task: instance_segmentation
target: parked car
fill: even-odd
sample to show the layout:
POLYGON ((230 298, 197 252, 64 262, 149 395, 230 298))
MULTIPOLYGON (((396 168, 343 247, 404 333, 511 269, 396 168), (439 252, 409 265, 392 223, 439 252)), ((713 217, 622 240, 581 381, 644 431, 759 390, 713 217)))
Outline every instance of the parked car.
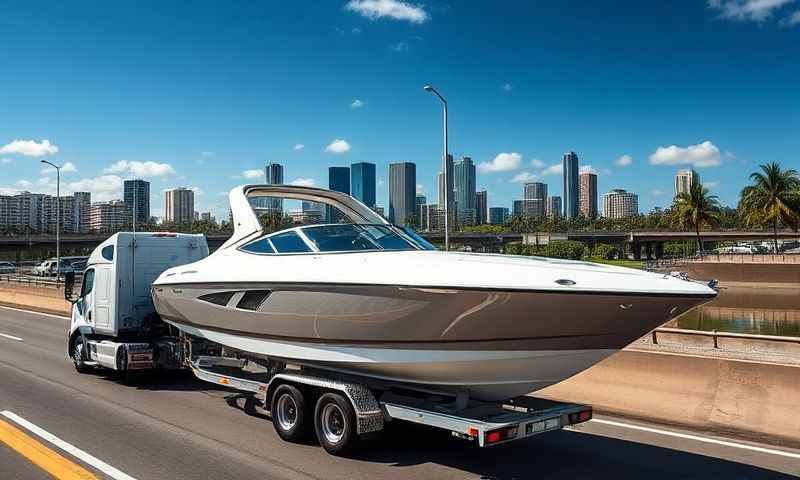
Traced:
POLYGON ((4 261, 0 262, 0 274, 8 274, 15 273, 16 271, 16 266, 11 262, 4 261))
POLYGON ((753 254, 757 253, 755 249, 751 246, 737 245, 731 246, 721 247, 717 249, 717 253, 726 254, 753 254))
POLYGON ((39 276, 51 276, 62 275, 74 272, 73 267, 68 263, 62 260, 57 273, 56 268, 57 260, 53 259, 49 259, 44 261, 33 269, 33 274, 39 276))

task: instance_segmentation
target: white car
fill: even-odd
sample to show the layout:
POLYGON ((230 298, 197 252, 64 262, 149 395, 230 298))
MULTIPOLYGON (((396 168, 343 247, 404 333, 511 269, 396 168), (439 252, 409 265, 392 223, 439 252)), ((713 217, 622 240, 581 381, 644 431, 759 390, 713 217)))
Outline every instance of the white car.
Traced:
POLYGON ((727 254, 754 254, 758 252, 753 248, 754 247, 739 245, 734 246, 720 247, 717 251, 718 253, 727 254))
POLYGON ((33 269, 33 273, 38 276, 50 276, 63 275, 70 272, 75 272, 71 265, 62 260, 57 274, 56 269, 57 260, 53 259, 43 261, 33 269))
POLYGON ((13 263, 4 261, 0 263, 0 274, 11 274, 16 272, 16 267, 13 263))

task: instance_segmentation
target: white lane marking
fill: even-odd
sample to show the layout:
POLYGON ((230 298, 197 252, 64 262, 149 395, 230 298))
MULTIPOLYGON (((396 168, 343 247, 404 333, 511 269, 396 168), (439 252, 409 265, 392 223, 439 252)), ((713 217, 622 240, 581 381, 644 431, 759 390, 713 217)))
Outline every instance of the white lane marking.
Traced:
POLYGON ((589 421, 602 424, 663 435, 692 440, 700 442, 725 446, 786 457, 796 459, 800 459, 800 454, 779 450, 722 440, 701 436, 676 432, 614 421, 594 418, 589 421))
POLYGON ((7 418, 71 455, 116 480, 135 480, 134 478, 89 454, 26 420, 7 410, 0 413, 7 418))
POLYGON ((1 337, 17 341, 22 342, 23 340, 23 339, 18 337, 2 333, 0 333, 0 337, 1 337))
POLYGON ((5 309, 20 312, 38 315, 54 318, 61 319, 69 319, 69 316, 49 314, 31 310, 23 309, 12 307, 4 306, 0 306, 0 309, 5 309))

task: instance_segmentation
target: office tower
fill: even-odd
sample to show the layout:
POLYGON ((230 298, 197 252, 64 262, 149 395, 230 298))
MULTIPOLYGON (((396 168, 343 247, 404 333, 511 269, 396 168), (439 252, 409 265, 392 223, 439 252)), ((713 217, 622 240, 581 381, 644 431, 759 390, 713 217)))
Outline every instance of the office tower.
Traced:
POLYGON ((563 179, 563 209, 565 218, 576 218, 579 214, 579 182, 578 173, 579 169, 578 160, 578 155, 571 151, 564 154, 562 159, 563 179))
POLYGON ((509 212, 508 208, 504 207, 490 207, 489 210, 489 219, 488 223, 493 224, 504 224, 508 218, 509 212))
POLYGON ((587 172, 579 174, 580 206, 580 214, 586 218, 590 219, 597 218, 598 210, 597 174, 587 172))
MULTIPOLYGON (((452 210, 452 207, 455 201, 453 169, 454 164, 452 155, 448 155, 446 164, 447 170, 447 184, 449 188, 449 192, 448 196, 449 204, 448 209, 452 210)), ((445 197, 444 174, 440 171, 437 178, 438 194, 438 204, 440 209, 444 209, 445 206, 444 201, 445 197)))
POLYGON ((519 216, 523 216, 524 212, 524 201, 522 200, 514 200, 513 202, 512 215, 516 217, 519 216))
POLYGON ((427 212, 426 208, 427 200, 426 196, 422 194, 417 194, 415 198, 415 210, 416 226, 422 228, 427 222, 427 212))
POLYGON ((675 196, 682 193, 690 193, 692 182, 699 182, 699 175, 694 170, 690 169, 691 170, 681 170, 676 174, 674 184, 674 188, 675 196))
POLYGON ((524 183, 523 195, 523 199, 545 199, 547 196, 547 185, 543 183, 539 182, 524 183))
POLYGON ((384 206, 375 206, 373 209, 376 213, 380 215, 381 217, 386 218, 384 206))
POLYGON ((91 202, 91 192, 75 192, 73 195, 73 215, 74 231, 77 233, 87 233, 89 230, 91 202))
POLYGON ((150 216, 150 183, 139 178, 134 180, 124 180, 124 186, 123 201, 128 206, 131 216, 128 218, 133 218, 134 212, 137 224, 146 224, 150 216))
MULTIPOLYGON (((266 210, 266 212, 282 214, 283 210, 283 199, 277 198, 257 197, 250 200, 251 205, 261 211, 266 210)), ((270 162, 265 167, 265 183, 269 185, 280 185, 284 183, 284 169, 282 165, 278 163, 270 162)))
POLYGON ((539 182, 524 183, 522 214, 527 217, 532 218, 539 218, 544 216, 546 212, 547 186, 546 184, 539 182))
POLYGON ((409 162, 389 164, 389 194, 388 219, 392 224, 401 225, 413 224, 413 221, 416 198, 416 164, 409 162))
POLYGON ((181 187, 165 191, 165 221, 169 223, 174 223, 180 225, 190 224, 192 222, 194 213, 194 192, 190 189, 181 187))
MULTIPOLYGON (((106 232, 112 232, 120 230, 127 227, 130 223, 131 218, 130 215, 129 206, 123 201, 117 200, 106 202, 100 202, 91 204, 89 216, 89 229, 93 231, 106 232)), ((190 189, 189 192, 193 193, 190 189)))
POLYGON ((546 216, 553 218, 559 218, 563 215, 562 206, 562 200, 560 196, 553 196, 548 197, 547 201, 546 216))
POLYGON ((354 163, 350 166, 351 178, 351 195, 369 207, 374 209, 376 202, 376 168, 375 164, 367 162, 361 162, 359 163, 354 163))
MULTIPOLYGON (((349 167, 329 167, 329 190, 341 192, 350 195, 350 171, 349 167)), ((326 216, 328 223, 340 223, 344 218, 343 213, 330 206, 327 206, 326 211, 327 212, 326 216)))
POLYGON ((638 196, 631 192, 627 192, 623 189, 615 189, 603 195, 603 216, 610 218, 623 218, 638 215, 638 196))
POLYGON ((199 215, 201 220, 206 222, 213 223, 215 220, 211 213, 212 212, 203 212, 199 215))
POLYGON ((471 158, 466 156, 459 160, 453 163, 454 192, 456 216, 459 225, 474 225, 476 220, 476 168, 471 158))
POLYGON ((475 202, 476 210, 476 224, 480 225, 488 223, 488 192, 485 190, 476 192, 475 202))

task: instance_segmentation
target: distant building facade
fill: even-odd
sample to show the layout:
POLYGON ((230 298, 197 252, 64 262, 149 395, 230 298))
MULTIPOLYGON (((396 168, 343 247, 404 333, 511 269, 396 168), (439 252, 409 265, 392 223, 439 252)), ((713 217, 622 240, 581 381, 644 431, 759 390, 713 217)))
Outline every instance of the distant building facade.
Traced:
POLYGON ((539 182, 531 182, 529 183, 525 183, 523 189, 523 200, 522 215, 528 218, 537 218, 544 217, 546 212, 547 184, 539 182))
POLYGON ((183 187, 179 187, 165 192, 165 221, 169 223, 173 223, 181 225, 191 223, 194 217, 194 191, 183 187))
POLYGON ((615 189, 603 195, 603 216, 610 218, 623 218, 638 215, 638 195, 628 192, 623 189, 615 189))
POLYGON ((562 217, 563 213, 562 206, 562 200, 560 196, 550 196, 547 200, 546 215, 551 218, 558 218, 562 217))
POLYGON ((699 176, 696 171, 691 169, 687 170, 682 170, 677 173, 675 177, 674 186, 674 192, 675 196, 676 196, 682 193, 690 193, 692 182, 699 182, 699 176))
POLYGON ((413 219, 415 213, 416 193, 416 164, 409 162, 389 164, 389 192, 388 219, 391 223, 399 225, 406 225, 409 221, 413 219))
POLYGON ((488 192, 485 190, 476 192, 475 202, 476 214, 476 224, 480 225, 488 223, 488 192))
POLYGON ((368 162, 352 163, 350 167, 351 182, 351 195, 369 207, 374 208, 376 204, 376 165, 368 162))
POLYGON ((488 224, 498 225, 503 224, 507 221, 509 214, 509 209, 505 207, 490 207, 488 215, 488 224))
MULTIPOLYGON (((329 190, 336 191, 350 195, 350 167, 329 167, 329 190)), ((340 223, 344 218, 343 214, 338 210, 329 205, 326 209, 327 213, 326 216, 329 223, 340 223)))
POLYGON ((586 218, 593 219, 597 217, 598 213, 598 202, 597 179, 597 175, 589 172, 579 174, 579 182, 580 198, 579 202, 580 206, 580 214, 586 218))
POLYGON ((562 159, 563 181, 563 210, 565 218, 576 218, 579 214, 579 166, 578 155, 571 151, 564 154, 562 159))
POLYGON ((90 229, 91 192, 75 192, 73 195, 73 213, 74 231, 77 233, 87 233, 90 229))
POLYGON ((466 156, 461 159, 453 163, 454 188, 456 217, 459 225, 474 225, 476 222, 476 168, 471 158, 466 156))
POLYGON ((135 215, 137 224, 146 224, 150 217, 150 183, 144 180, 138 179, 133 180, 124 180, 123 201, 129 207, 131 218, 135 215))
POLYGON ((130 222, 128 205, 124 201, 118 200, 112 200, 114 201, 93 203, 90 208, 89 223, 90 230, 100 232, 114 232, 125 228, 130 222))

